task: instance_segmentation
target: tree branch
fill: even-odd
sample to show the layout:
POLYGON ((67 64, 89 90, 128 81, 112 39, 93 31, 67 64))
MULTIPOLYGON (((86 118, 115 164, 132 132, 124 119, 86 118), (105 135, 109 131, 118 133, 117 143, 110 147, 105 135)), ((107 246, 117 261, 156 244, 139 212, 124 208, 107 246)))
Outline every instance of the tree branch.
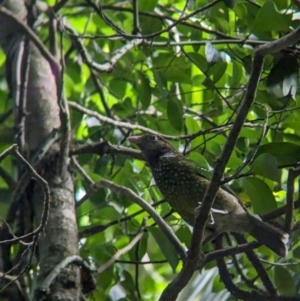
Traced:
POLYGON ((104 188, 108 188, 112 191, 123 195, 129 198, 144 209, 154 220, 169 240, 174 247, 178 253, 181 259, 184 260, 186 256, 185 251, 181 244, 181 243, 171 229, 157 212, 153 209, 154 208, 130 189, 113 183, 107 180, 102 180, 92 185, 95 189, 104 188))

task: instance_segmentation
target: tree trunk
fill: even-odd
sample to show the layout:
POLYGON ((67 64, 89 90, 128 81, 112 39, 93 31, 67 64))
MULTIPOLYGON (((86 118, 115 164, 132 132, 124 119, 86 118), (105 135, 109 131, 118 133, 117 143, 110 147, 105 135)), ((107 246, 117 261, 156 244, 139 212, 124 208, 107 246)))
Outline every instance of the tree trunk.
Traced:
MULTIPOLYGON (((28 38, 12 18, 0 12, 0 44, 7 56, 6 66, 7 72, 7 78, 14 107, 16 133, 15 138, 23 155, 31 162, 33 154, 38 151, 51 135, 61 127, 60 112, 58 101, 55 73, 53 68, 40 52, 28 38), (26 91, 22 101, 22 91, 26 91)), ((51 192, 51 198, 49 216, 45 229, 38 237, 37 255, 40 265, 37 288, 35 293, 35 300, 64 300, 79 300, 80 293, 79 274, 79 268, 73 265, 69 265, 61 271, 51 284, 50 289, 44 292, 38 288, 44 285, 45 277, 64 259, 69 256, 78 254, 78 236, 74 204, 74 191, 73 180, 68 170, 62 175, 57 163, 60 155, 60 142, 55 142, 47 154, 35 170, 47 181, 51 192)), ((43 192, 39 186, 31 181, 29 185, 33 185, 27 195, 34 217, 34 228, 39 225, 43 209, 43 192)), ((30 12, 24 1, 20 0, 5 1, 5 7, 11 11, 20 20, 28 24, 30 12)), ((20 209, 25 207, 17 205, 17 211, 20 217, 26 213, 20 209)), ((17 204, 24 200, 24 195, 19 195, 17 204)), ((11 219, 16 223, 17 214, 11 219)), ((19 173, 18 179, 23 175, 19 173)))

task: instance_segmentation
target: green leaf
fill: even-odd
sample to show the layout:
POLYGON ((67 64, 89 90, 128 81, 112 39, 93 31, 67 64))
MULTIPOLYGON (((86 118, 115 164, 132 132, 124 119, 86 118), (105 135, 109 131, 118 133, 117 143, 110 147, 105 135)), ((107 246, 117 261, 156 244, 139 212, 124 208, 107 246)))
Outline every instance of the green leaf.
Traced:
MULTIPOLYGON (((162 28, 162 23, 159 19, 151 18, 151 19, 147 16, 140 15, 140 25, 143 35, 146 35, 154 33, 161 30, 162 28), (151 22, 151 26, 149 26, 149 22, 151 22)), ((152 1, 147 1, 150 2, 152 1)))
POLYGON ((208 68, 207 60, 203 56, 198 53, 188 53, 189 58, 192 60, 192 61, 201 71, 206 72, 208 68))
POLYGON ((165 235, 159 228, 155 227, 147 227, 147 228, 156 241, 162 252, 168 261, 174 272, 175 272, 177 266, 179 262, 178 254, 174 248, 174 247, 166 237, 165 235))
POLYGON ((136 87, 138 94, 138 99, 140 100, 143 109, 147 109, 149 106, 151 101, 152 91, 151 87, 150 86, 150 82, 148 78, 145 74, 141 72, 137 72, 137 76, 136 87))
POLYGON ((292 14, 288 14, 284 13, 282 14, 278 12, 276 7, 275 6, 274 2, 270 1, 266 1, 264 5, 260 8, 256 17, 254 23, 252 30, 253 33, 259 33, 269 31, 285 31, 289 30, 289 26, 291 25, 292 18, 292 14))
POLYGON ((295 294, 296 292, 295 282, 290 273, 285 267, 279 266, 275 266, 274 273, 274 279, 276 287, 278 290, 280 294, 285 295, 291 296, 295 294))
POLYGON ((123 273, 122 277, 123 275, 122 279, 123 278, 121 282, 124 287, 128 290, 130 291, 131 290, 135 290, 135 282, 132 276, 128 271, 124 270, 123 269, 123 273))
POLYGON ((260 155, 260 156, 256 158, 249 171, 254 173, 254 174, 262 176, 277 182, 280 183, 281 173, 277 166, 277 162, 274 156, 271 155, 267 153, 265 153, 260 155))
POLYGON ((263 214, 271 211, 277 208, 276 200, 269 187, 265 182, 257 178, 253 177, 250 177, 242 179, 242 186, 244 187, 246 194, 250 197, 252 206, 253 206, 253 210, 255 214, 263 214))
POLYGON ((255 157, 257 157, 262 154, 264 153, 268 153, 275 157, 279 165, 293 164, 297 162, 299 160, 300 156, 300 146, 292 143, 286 142, 271 142, 273 143, 268 143, 263 145, 259 147, 255 157))
POLYGON ((231 67, 233 68, 232 72, 231 83, 230 82, 231 87, 238 87, 236 86, 240 85, 242 77, 243 77, 243 69, 241 65, 235 62, 232 62, 233 66, 231 67))
POLYGON ((189 133, 195 133, 200 130, 200 126, 199 125, 195 119, 196 118, 190 117, 192 116, 187 116, 185 119, 185 124, 189 133))
POLYGON ((182 128, 183 124, 183 120, 182 118, 183 112, 181 103, 176 99, 169 98, 167 102, 167 114, 170 124, 176 129, 180 131, 182 128))
POLYGON ((299 259, 300 259, 300 246, 296 247, 293 251, 293 257, 299 259))
POLYGON ((208 74, 210 78, 213 82, 213 83, 217 83, 222 77, 226 71, 227 65, 227 63, 221 61, 217 63, 209 69, 208 74))
POLYGON ((149 233, 147 232, 145 232, 139 242, 138 257, 139 259, 144 258, 142 257, 146 254, 147 250, 148 244, 149 233))
POLYGON ((113 78, 109 83, 109 88, 112 94, 114 94, 116 98, 122 99, 124 97, 127 85, 127 84, 124 80, 120 80, 120 79, 113 78))
POLYGON ((158 2, 158 0, 150 0, 152 1, 146 0, 140 0, 137 2, 139 5, 139 9, 142 11, 153 11, 156 6, 158 2))
MULTIPOLYGON (((191 31, 190 39, 193 41, 201 41, 202 39, 202 31, 198 30, 199 29, 195 29, 191 31)), ((196 54, 199 51, 200 47, 200 45, 194 45, 196 44, 192 45, 193 48, 196 54)), ((190 0, 189 2, 191 2, 190 0)))

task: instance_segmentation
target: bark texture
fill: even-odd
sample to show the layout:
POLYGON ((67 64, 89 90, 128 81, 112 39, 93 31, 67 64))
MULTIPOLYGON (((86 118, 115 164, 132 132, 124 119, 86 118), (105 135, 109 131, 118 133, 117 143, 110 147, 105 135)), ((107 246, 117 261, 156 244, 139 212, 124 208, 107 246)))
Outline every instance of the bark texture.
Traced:
MULTIPOLYGON (((50 65, 37 48, 27 39, 26 35, 12 19, 0 13, 0 45, 7 55, 7 75, 11 96, 14 103, 14 110, 17 133, 16 140, 20 134, 23 138, 24 144, 19 146, 27 151, 22 154, 32 154, 38 150, 54 131, 60 129, 61 124, 55 75, 50 65), (25 109, 22 113, 20 101, 22 76, 22 68, 28 69, 25 102, 25 109), (24 58, 27 51, 27 67, 24 58), (19 66, 23 58, 23 65, 19 66)), ((48 221, 45 230, 40 236, 38 242, 38 257, 40 264, 38 287, 44 284, 45 277, 64 259, 69 256, 78 254, 78 236, 74 204, 74 190, 73 183, 70 173, 61 176, 57 167, 60 143, 56 143, 52 147, 45 160, 39 166, 38 172, 48 181, 52 197, 48 221)), ((79 274, 79 268, 71 264, 61 271, 52 283, 47 291, 36 290, 35 300, 79 300, 80 293, 79 274)), ((34 214, 35 227, 38 226, 43 208, 43 197, 42 192, 38 185, 34 185, 30 196, 34 214)), ((27 23, 28 8, 22 0, 5 1, 4 6, 22 21, 27 23)), ((9 299, 17 301, 22 299, 9 299)))

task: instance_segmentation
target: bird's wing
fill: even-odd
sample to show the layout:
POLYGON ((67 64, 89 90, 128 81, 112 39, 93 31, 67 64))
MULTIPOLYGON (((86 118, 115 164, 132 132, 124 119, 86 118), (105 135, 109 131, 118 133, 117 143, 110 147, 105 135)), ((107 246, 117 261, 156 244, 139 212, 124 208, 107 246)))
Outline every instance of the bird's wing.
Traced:
MULTIPOLYGON (((189 159, 187 160, 194 171, 195 174, 208 180, 211 180, 212 176, 212 170, 211 170, 196 162, 189 159)), ((221 188, 222 189, 224 190, 235 197, 243 208, 247 211, 247 209, 232 189, 227 185, 222 185, 221 188)))

